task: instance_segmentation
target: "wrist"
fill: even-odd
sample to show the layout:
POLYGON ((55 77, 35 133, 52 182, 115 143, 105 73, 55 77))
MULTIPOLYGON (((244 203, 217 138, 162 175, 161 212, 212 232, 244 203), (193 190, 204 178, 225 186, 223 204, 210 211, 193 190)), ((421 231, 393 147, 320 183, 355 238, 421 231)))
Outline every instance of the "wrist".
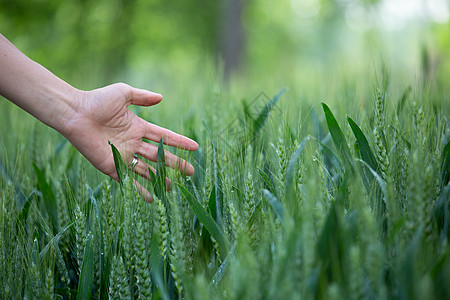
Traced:
POLYGON ((68 89, 63 92, 59 91, 58 96, 58 106, 52 114, 55 117, 50 119, 53 124, 48 124, 53 128, 59 132, 66 137, 73 131, 72 125, 79 114, 80 108, 86 96, 86 92, 75 88, 70 86, 68 89))

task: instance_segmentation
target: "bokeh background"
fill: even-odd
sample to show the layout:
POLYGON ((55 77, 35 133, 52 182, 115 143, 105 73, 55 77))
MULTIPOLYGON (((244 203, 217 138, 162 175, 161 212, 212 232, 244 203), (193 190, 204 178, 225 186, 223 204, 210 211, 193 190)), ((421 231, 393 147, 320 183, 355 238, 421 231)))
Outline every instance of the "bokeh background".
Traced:
MULTIPOLYGON (((156 108, 142 111, 134 108, 143 118, 188 135, 184 128, 204 129, 200 120, 207 118, 213 128, 222 111, 235 111, 216 106, 216 102, 228 102, 240 109, 239 101, 245 99, 249 102, 263 92, 271 96, 284 87, 289 87, 291 96, 282 101, 283 112, 293 111, 292 101, 310 101, 318 107, 320 101, 358 101, 364 103, 360 91, 375 90, 375 82, 382 72, 390 73, 391 86, 397 86, 397 95, 393 90, 390 99, 398 99, 408 85, 418 85, 435 80, 434 89, 447 86, 450 72, 450 0, 221 0, 212 1, 190 0, 0 0, 0 32, 13 42, 23 52, 78 88, 89 90, 119 81, 162 93, 166 99, 156 108)), ((224 119, 231 120, 233 116, 225 115, 224 119)))
POLYGON ((275 78, 287 80, 307 70, 328 72, 337 68, 373 68, 380 58, 394 68, 413 74, 425 65, 432 73, 438 68, 449 70, 450 28, 449 0, 287 0, 275 1, 253 0, 219 0, 215 1, 185 0, 162 1, 150 0, 0 0, 0 31, 21 50, 66 80, 83 89, 89 89, 116 81, 129 81, 138 85, 176 88, 175 80, 192 81, 201 78, 200 74, 211 71, 248 81, 256 80, 260 83, 275 78))

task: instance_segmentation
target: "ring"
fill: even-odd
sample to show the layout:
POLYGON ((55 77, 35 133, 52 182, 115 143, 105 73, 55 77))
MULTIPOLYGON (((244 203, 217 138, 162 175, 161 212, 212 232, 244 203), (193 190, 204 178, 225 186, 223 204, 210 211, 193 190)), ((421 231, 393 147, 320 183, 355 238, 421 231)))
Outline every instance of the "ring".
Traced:
POLYGON ((134 155, 132 160, 130 164, 129 163, 129 167, 132 171, 136 165, 137 165, 139 161, 138 162, 138 157, 135 155, 134 155))

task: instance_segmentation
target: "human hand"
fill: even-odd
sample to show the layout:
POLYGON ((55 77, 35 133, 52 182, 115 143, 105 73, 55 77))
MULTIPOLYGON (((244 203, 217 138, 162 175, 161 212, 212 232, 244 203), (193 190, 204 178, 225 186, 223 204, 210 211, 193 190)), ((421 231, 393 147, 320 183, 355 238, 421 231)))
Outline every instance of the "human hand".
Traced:
MULTIPOLYGON (((144 139, 159 142, 162 136, 164 144, 186 150, 193 151, 198 150, 198 145, 195 141, 166 129, 150 123, 138 117, 128 109, 128 105, 151 106, 157 104, 162 100, 162 95, 141 89, 137 89, 123 83, 119 83, 102 88, 86 92, 82 91, 77 95, 77 99, 74 103, 74 110, 60 131, 79 151, 82 155, 86 157, 94 167, 117 181, 118 178, 109 141, 118 149, 128 166, 135 155, 156 162, 158 147, 142 140, 144 139)), ((180 170, 190 176, 195 172, 192 165, 166 150, 165 155, 166 166, 180 170)), ((149 168, 154 171, 152 167, 139 158, 137 164, 133 170, 142 177, 150 180, 149 168)), ((151 200, 150 194, 135 181, 136 185, 140 192, 147 200, 151 200)))
MULTIPOLYGON (((198 149, 198 144, 190 139, 145 121, 128 110, 128 105, 152 106, 163 100, 161 95, 144 90, 134 88, 122 83, 112 85, 99 89, 87 92, 76 89, 53 74, 45 68, 27 57, 22 53, 0 33, 0 94, 14 103, 44 123, 63 134, 98 170, 118 180, 111 148, 108 141, 115 145, 128 165, 136 155, 156 162, 158 146, 144 142, 143 139, 159 142, 162 136, 164 144, 187 150, 193 151, 198 149)), ((167 166, 178 169, 188 175, 194 174, 194 168, 188 163, 165 150, 165 161, 167 166)), ((133 171, 150 181, 149 168, 154 170, 140 158, 133 171)), ((150 194, 135 181, 136 185, 142 194, 147 200, 151 199, 150 194)))

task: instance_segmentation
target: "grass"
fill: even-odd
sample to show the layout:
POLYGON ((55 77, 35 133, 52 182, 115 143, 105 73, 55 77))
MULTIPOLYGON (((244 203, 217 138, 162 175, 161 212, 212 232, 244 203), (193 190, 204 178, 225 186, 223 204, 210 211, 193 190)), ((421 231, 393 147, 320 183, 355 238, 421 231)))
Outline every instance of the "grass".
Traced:
MULTIPOLYGON (((369 88, 356 88, 358 80, 345 80, 329 90, 330 97, 319 106, 313 96, 302 104, 295 101, 303 96, 284 89, 270 97, 258 97, 256 103, 248 100, 236 101, 238 91, 229 92, 205 88, 203 102, 213 113, 206 113, 200 109, 193 115, 186 115, 179 128, 200 142, 200 150, 186 158, 194 163, 196 171, 192 179, 164 168, 163 156, 159 155, 154 181, 145 185, 157 196, 152 204, 141 200, 132 183, 132 177, 115 151, 120 184, 98 174, 68 143, 43 126, 26 118, 28 128, 12 117, 3 118, 3 128, 18 128, 1 132, 0 188, 0 238, 1 298, 94 299, 152 298, 157 299, 311 299, 444 299, 450 297, 449 201, 450 129, 448 121, 449 104, 448 91, 437 83, 419 84, 413 87, 392 83, 386 77, 369 88), (171 191, 165 189, 165 175, 175 183, 171 191), (206 102, 212 94, 217 101, 213 103, 206 102)), ((1 102, 3 115, 21 115, 18 109, 1 102)), ((306 90, 304 95, 315 95, 315 90, 306 90)), ((163 120, 165 116, 157 115, 152 118, 163 120)))

